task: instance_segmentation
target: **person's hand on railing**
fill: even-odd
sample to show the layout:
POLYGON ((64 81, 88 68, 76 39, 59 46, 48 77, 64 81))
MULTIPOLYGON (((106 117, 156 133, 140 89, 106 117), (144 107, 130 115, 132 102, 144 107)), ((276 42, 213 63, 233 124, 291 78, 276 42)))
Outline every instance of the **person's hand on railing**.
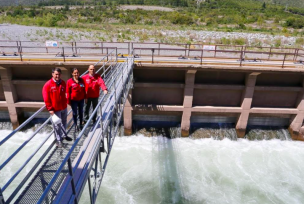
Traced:
POLYGON ((54 111, 52 110, 50 111, 49 112, 51 116, 54 115, 54 111))
POLYGON ((103 90, 104 95, 106 95, 108 92, 108 90, 103 90))

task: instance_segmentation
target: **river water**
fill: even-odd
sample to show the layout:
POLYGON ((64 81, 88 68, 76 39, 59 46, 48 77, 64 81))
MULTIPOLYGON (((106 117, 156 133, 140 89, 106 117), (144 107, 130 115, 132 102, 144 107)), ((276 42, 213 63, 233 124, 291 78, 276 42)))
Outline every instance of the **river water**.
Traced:
MULTIPOLYGON (((242 203, 273 203, 277 204, 284 203, 304 203, 304 143, 290 140, 284 136, 269 137, 269 132, 255 130, 254 134, 261 140, 235 139, 219 138, 177 138, 171 139, 162 136, 154 137, 145 137, 141 135, 126 137, 116 137, 115 142, 96 203, 132 203, 136 204, 173 203, 231 203, 235 204, 242 203)), ((17 134, 11 142, 0 148, 0 162, 2 163, 13 150, 30 135, 31 131, 17 134)), ((15 170, 14 166, 10 165, 0 172, 0 187, 11 176, 15 170)), ((38 144, 37 140, 47 137, 47 132, 36 136, 29 146, 33 149, 38 144)), ((16 164, 20 164, 29 153, 29 148, 16 158, 16 164)), ((80 203, 89 203, 89 196, 84 192, 80 203)), ((270 135, 285 135, 284 130, 276 131, 272 130, 270 135)), ((9 130, 0 130, 0 140, 9 133, 9 130)), ((216 134, 216 131, 200 129, 205 134, 216 134)), ((13 186, 21 181, 17 179, 13 186)), ((52 142, 48 141, 44 148, 52 142)), ((28 172, 26 168, 23 173, 28 172)), ((9 189, 4 195, 10 192, 9 189)))

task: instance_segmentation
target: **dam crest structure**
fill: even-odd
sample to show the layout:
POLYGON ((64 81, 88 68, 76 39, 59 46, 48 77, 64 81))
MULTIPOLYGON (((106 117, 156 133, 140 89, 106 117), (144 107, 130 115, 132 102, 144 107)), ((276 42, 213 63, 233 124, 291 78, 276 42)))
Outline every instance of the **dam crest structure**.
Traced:
MULTIPOLYGON (((10 119, 15 130, 0 142, 0 147, 34 118, 48 118, 43 126, 49 122, 49 113, 45 110, 41 92, 44 83, 50 78, 51 68, 60 67, 62 71, 62 77, 65 81, 71 77, 70 70, 76 66, 83 75, 90 64, 94 64, 110 89, 109 96, 101 95, 98 107, 91 111, 97 113, 99 118, 94 125, 87 123, 83 131, 76 133, 69 113, 69 134, 75 138, 75 144, 66 147, 61 161, 56 168, 55 174, 49 175, 48 164, 53 162, 50 156, 61 150, 52 145, 40 159, 45 163, 35 166, 36 177, 32 178, 28 177, 8 198, 0 200, 0 204, 23 201, 27 203, 34 196, 30 186, 38 186, 40 194, 36 196, 38 203, 50 202, 59 203, 63 200, 70 203, 79 201, 85 185, 89 183, 91 203, 95 203, 98 192, 115 137, 123 118, 124 135, 131 135, 134 128, 150 122, 181 127, 181 137, 189 136, 191 127, 203 127, 207 124, 218 123, 230 124, 235 127, 238 139, 246 135, 247 127, 287 127, 292 139, 303 141, 304 129, 304 49, 284 48, 193 44, 172 44, 127 42, 123 43, 111 42, 59 42, 60 46, 47 47, 41 42, 15 41, 0 41, 0 119, 10 119), (41 180, 41 175, 48 175, 49 181, 41 180), (101 161, 101 153, 106 155, 105 161, 101 161), (92 171, 94 176, 94 183, 89 178, 92 171), (42 182, 48 183, 41 187, 42 182), (22 188, 21 194, 16 193, 22 188)), ((0 165, 0 170, 12 160, 17 150, 5 163, 0 165)), ((10 180, 0 190, 0 197, 10 184, 10 180)), ((33 136, 41 130, 39 127, 33 136)))

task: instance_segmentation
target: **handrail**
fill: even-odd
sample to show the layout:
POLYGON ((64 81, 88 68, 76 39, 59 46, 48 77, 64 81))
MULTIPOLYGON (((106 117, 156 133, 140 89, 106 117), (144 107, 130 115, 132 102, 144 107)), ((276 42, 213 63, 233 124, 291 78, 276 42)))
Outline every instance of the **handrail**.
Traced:
MULTIPOLYGON (((78 160, 74 166, 72 171, 72 175, 69 177, 64 186, 61 192, 62 193, 58 195, 57 201, 59 204, 62 198, 62 197, 73 179, 73 177, 72 176, 77 169, 80 163, 80 162, 84 155, 85 151, 86 151, 90 141, 91 141, 94 134, 100 121, 102 120, 102 114, 98 119, 95 126, 92 131, 91 134, 90 138, 88 138, 88 142, 87 142, 79 156, 78 160)), ((111 97, 112 99, 116 93, 116 89, 117 89, 115 81, 120 77, 121 73, 117 73, 117 74, 112 81, 112 83, 108 86, 112 88, 112 84, 114 87, 114 92, 108 97, 108 101, 111 101, 111 97)), ((104 129, 108 124, 109 115, 107 115, 107 118, 102 121, 106 121, 105 125, 104 123, 102 129, 104 129)), ((94 112, 95 112, 95 114, 99 107, 102 103, 104 99, 104 96, 99 102, 97 106, 95 107, 97 107, 94 112)), ((60 168, 59 168, 56 173, 58 172, 58 176, 61 171, 60 168)), ((107 103, 105 109, 111 104, 109 103, 107 103)), ((82 136, 81 133, 77 136, 80 137, 82 136)), ((127 69, 128 67, 128 66, 127 62, 123 62, 127 64, 127 69)), ((124 66, 121 67, 122 71, 124 66)), ((94 115, 94 113, 91 114, 94 115)))
POLYGON ((6 166, 9 161, 11 161, 11 159, 13 159, 22 148, 23 150, 23 148, 30 140, 31 142, 31 138, 32 140, 40 130, 52 119, 49 117, 34 133, 21 145, 19 147, 16 151, 12 153, 8 159, 3 162, 0 166, 0 170, 1 170, 6 166))
POLYGON ((42 107, 37 111, 30 117, 17 128, 11 132, 11 133, 2 140, 0 142, 0 146, 4 144, 7 140, 20 130, 26 125, 34 118, 42 111, 43 111, 46 106, 45 105, 42 107))
MULTIPOLYGON (((47 125, 51 118, 50 116, 30 137, 29 139, 28 139, 12 154, 10 156, 0 167, 0 170, 4 168, 18 153, 22 149, 23 149, 28 142, 45 126, 47 125)), ((32 155, 30 155, 20 168, 17 171, 8 181, 1 190, 3 193, 11 183, 22 170, 34 156, 39 150, 43 145, 50 137, 53 133, 53 131, 52 131, 47 138, 40 145, 34 152, 32 155)), ((33 119, 45 108, 45 105, 36 112, 29 118, 16 129, 3 139, 0 144, 4 144, 7 141, 15 134, 20 130, 33 119)), ((118 50, 114 49, 106 56, 105 56, 96 63, 93 65, 95 66, 106 59, 110 54, 112 60, 112 55, 116 53, 113 53, 118 50)), ((97 70, 97 74, 103 68, 105 71, 109 70, 110 66, 106 69, 104 69, 105 67, 109 61, 105 62, 107 63, 104 62, 102 66, 97 70)), ((26 177, 27 179, 21 182, 17 188, 20 189, 22 186, 30 176, 31 175, 27 175, 26 177)), ((12 193, 9 198, 9 200, 14 199, 12 198, 13 194, 12 193)), ((88 71, 85 71, 81 76, 85 75, 88 71)), ((74 120, 72 119, 67 123, 69 124, 74 120)), ((72 111, 73 110, 70 110, 67 115, 69 115, 72 111)), ((36 164, 33 168, 37 168, 38 164, 36 164)), ((68 132, 70 132, 73 126, 72 126, 68 132)), ((45 155, 46 151, 45 153, 42 155, 45 155)))

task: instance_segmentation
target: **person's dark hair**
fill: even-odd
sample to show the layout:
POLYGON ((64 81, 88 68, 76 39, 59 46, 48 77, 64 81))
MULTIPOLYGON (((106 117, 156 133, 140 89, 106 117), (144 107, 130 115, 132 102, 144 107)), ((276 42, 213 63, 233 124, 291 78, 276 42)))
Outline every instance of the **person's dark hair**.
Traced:
POLYGON ((61 73, 61 69, 57 67, 53 69, 52 68, 52 73, 54 73, 56 71, 60 73, 61 73))
POLYGON ((78 68, 72 68, 71 73, 71 74, 76 70, 79 72, 78 68))

